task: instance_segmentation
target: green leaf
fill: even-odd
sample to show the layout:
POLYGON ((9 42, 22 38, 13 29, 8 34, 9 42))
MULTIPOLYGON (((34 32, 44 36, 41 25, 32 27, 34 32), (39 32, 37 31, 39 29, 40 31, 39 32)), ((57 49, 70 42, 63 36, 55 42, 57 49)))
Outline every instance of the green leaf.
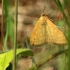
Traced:
MULTIPOLYGON (((9 64, 13 59, 14 55, 13 57, 13 50, 7 52, 6 53, 0 54, 0 70, 6 70, 6 69, 9 65, 9 64)), ((28 55, 26 56, 30 55, 33 56, 33 52, 29 49, 17 49, 16 52, 17 50, 16 55, 20 54, 18 53, 23 53, 23 55, 28 55)))

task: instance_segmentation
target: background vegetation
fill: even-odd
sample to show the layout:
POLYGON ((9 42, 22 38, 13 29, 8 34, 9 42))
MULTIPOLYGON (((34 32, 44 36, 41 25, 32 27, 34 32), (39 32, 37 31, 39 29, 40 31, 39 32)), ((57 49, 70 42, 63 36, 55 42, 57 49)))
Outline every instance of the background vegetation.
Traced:
POLYGON ((68 0, 42 0, 44 1, 40 0, 19 0, 19 1, 17 0, 13 1, 15 0, 10 1, 12 0, 2 0, 0 5, 2 10, 1 16, 0 20, 1 18, 0 29, 0 51, 1 49, 0 58, 0 70, 12 70, 10 69, 14 70, 16 69, 17 70, 54 70, 52 69, 57 70, 70 70, 70 19, 69 21, 70 17, 70 8, 69 10, 70 3, 69 5, 70 1, 68 0), (46 7, 46 9, 44 13, 50 18, 53 20, 54 20, 55 25, 57 25, 60 30, 64 33, 68 42, 68 44, 66 45, 57 45, 49 44, 45 45, 45 44, 38 47, 30 45, 30 43, 29 41, 31 33, 34 27, 37 20, 36 18, 39 18, 44 8, 45 5, 46 7), (13 66, 10 68, 10 62, 13 66), (16 55, 18 55, 17 57, 16 59, 16 55), (14 60, 12 63, 13 58, 14 60), (22 49, 19 49, 20 48, 22 49))

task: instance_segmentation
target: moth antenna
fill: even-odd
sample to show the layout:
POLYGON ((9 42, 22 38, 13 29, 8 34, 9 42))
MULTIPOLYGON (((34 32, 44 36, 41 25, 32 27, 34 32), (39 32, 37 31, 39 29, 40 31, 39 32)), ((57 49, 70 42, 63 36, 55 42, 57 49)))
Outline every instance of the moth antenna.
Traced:
POLYGON ((44 13, 46 7, 45 5, 43 12, 44 13))
POLYGON ((41 16, 45 16, 44 11, 46 7, 47 6, 45 6, 41 15, 41 16))

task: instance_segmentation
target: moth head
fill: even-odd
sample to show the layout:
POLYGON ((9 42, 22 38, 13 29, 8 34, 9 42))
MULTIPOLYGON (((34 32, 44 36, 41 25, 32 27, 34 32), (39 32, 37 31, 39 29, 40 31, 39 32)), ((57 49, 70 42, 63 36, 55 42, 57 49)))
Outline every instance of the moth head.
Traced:
POLYGON ((42 16, 46 16, 43 12, 41 15, 42 16))

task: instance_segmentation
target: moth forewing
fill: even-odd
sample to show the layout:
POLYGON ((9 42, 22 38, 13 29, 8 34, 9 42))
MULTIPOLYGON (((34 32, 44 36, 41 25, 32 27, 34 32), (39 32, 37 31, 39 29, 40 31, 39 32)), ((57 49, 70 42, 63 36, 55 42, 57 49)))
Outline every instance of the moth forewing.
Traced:
POLYGON ((46 18, 48 20, 45 22, 49 22, 48 23, 46 28, 48 28, 47 31, 49 30, 50 31, 46 34, 51 35, 48 37, 52 37, 49 39, 53 39, 50 41, 55 44, 67 44, 67 41, 65 35, 56 27, 57 26, 53 24, 50 20, 46 18))
POLYGON ((43 22, 41 18, 37 21, 37 22, 35 26, 31 36, 30 39, 30 43, 35 45, 39 45, 43 43, 44 43, 44 37, 43 39, 44 35, 44 29, 41 29, 44 27, 42 26, 43 22), (40 21, 41 21, 41 22, 40 23, 40 21))

